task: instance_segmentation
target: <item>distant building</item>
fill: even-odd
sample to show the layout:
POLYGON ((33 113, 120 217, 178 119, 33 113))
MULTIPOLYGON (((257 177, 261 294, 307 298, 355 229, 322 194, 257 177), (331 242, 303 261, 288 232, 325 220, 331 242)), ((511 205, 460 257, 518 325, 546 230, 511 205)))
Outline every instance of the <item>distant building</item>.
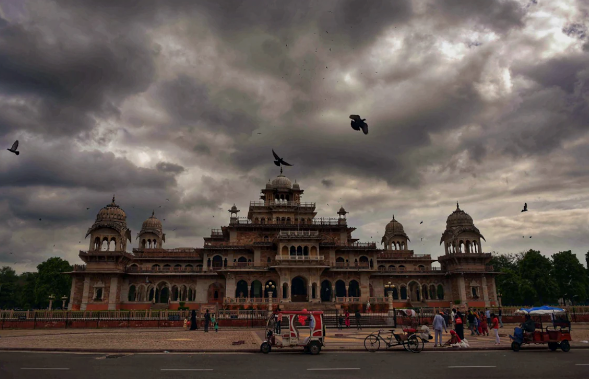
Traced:
POLYGON ((444 244, 445 254, 439 258, 440 268, 431 266, 437 260, 426 254, 415 254, 409 247, 410 239, 404 231, 402 224, 393 218, 386 226, 381 242, 385 249, 378 249, 375 242, 362 243, 351 236, 355 228, 347 225, 345 208, 340 207, 337 218, 317 218, 315 203, 300 202, 304 191, 282 174, 266 184, 259 201, 250 202, 247 217, 238 217, 239 211, 235 205, 230 209, 229 225, 212 231, 202 248, 186 248, 164 249, 165 236, 161 223, 154 214, 145 221, 136 237, 139 246, 128 253, 127 241, 131 242, 131 232, 126 225, 126 212, 113 201, 98 212, 95 223, 88 229, 89 249, 78 254, 87 265, 75 265, 69 307, 74 310, 99 310, 163 308, 176 309, 182 300, 192 309, 201 304, 261 304, 269 301, 269 295, 284 308, 334 308, 334 304, 367 303, 388 303, 388 292, 392 292, 395 307, 416 306, 448 307, 458 301, 464 305, 480 307, 497 305, 494 270, 488 264, 492 254, 482 252, 481 242, 484 238, 474 224, 472 218, 458 207, 449 217, 439 243, 444 244))

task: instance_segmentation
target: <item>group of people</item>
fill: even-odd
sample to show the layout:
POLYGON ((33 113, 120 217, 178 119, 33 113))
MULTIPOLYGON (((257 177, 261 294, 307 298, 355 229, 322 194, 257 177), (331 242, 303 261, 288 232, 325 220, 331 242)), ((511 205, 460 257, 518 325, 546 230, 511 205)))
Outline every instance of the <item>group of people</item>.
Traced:
MULTIPOLYGON (((209 332, 209 327, 211 324, 217 333, 219 328, 217 318, 216 320, 215 315, 210 313, 208 309, 207 309, 203 319, 204 332, 209 332)), ((185 329, 189 327, 191 331, 198 329, 198 324, 196 312, 195 310, 192 310, 190 319, 190 323, 186 318, 184 322, 185 329)))
MULTIPOLYGON (((501 308, 498 316, 486 309, 483 311, 477 311, 472 309, 468 309, 466 318, 460 311, 453 308, 451 312, 451 318, 453 321, 456 334, 462 341, 464 338, 464 325, 467 320, 468 324, 468 327, 471 332, 471 335, 489 335, 488 327, 491 325, 491 329, 495 337, 495 344, 500 345, 499 330, 501 323, 501 308)), ((441 318, 446 332, 446 325, 441 311, 440 320, 441 318)), ((435 327, 435 347, 437 344, 436 335, 437 327, 435 327)), ((442 329, 439 325, 438 329, 442 332, 442 329)), ((440 321, 438 323, 440 326, 440 321)))
MULTIPOLYGON (((351 323, 350 318, 350 314, 348 310, 346 310, 343 315, 341 312, 338 317, 338 330, 342 330, 343 324, 347 327, 345 328, 350 328, 351 323)), ((361 315, 359 310, 356 310, 355 315, 356 324, 357 330, 362 330, 361 321, 361 315)), ((368 307, 370 310, 370 305, 368 302, 368 307)))

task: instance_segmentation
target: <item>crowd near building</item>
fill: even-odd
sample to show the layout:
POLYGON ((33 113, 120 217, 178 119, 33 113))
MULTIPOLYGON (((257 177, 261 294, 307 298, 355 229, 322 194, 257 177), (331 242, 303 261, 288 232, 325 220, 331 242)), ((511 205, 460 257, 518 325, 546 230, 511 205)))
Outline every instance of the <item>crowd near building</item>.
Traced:
POLYGON ((481 242, 485 240, 469 215, 457 206, 447 219, 440 241, 442 255, 437 260, 428 254, 416 254, 410 247, 411 242, 402 225, 395 217, 386 225, 380 247, 374 242, 360 242, 351 236, 355 228, 347 225, 347 211, 342 207, 337 211, 338 218, 317 218, 316 203, 302 201, 304 190, 281 173, 262 189, 260 199, 250 202, 247 217, 238 217, 239 210, 235 205, 230 209, 229 225, 211 231, 201 247, 163 248, 166 238, 162 224, 153 213, 143 224, 136 238, 137 247, 128 252, 127 242, 132 242, 132 234, 126 223, 126 213, 114 200, 100 210, 93 225, 88 229, 89 249, 78 254, 86 265, 74 265, 69 310, 177 309, 182 301, 186 307, 197 308, 205 304, 254 306, 271 302, 285 308, 330 309, 339 304, 376 304, 393 302, 394 306, 448 307, 457 304, 478 307, 497 306, 495 273, 489 263, 492 254, 482 252, 481 242))

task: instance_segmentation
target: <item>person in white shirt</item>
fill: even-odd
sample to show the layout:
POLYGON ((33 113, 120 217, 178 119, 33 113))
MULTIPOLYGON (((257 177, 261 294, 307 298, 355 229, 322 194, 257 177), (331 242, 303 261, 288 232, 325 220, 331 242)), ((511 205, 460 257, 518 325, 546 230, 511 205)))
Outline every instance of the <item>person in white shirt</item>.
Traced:
POLYGON ((447 332, 446 323, 442 315, 442 311, 434 317, 433 324, 433 328, 435 332, 435 340, 434 347, 438 346, 442 346, 442 332, 444 328, 445 333, 447 332))

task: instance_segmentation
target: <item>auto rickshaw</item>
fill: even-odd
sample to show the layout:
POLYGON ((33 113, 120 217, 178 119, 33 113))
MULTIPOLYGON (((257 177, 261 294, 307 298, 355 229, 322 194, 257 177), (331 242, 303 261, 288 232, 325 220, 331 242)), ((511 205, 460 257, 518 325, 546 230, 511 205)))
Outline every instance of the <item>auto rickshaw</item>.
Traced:
POLYGON ((530 315, 531 319, 535 318, 535 332, 527 332, 518 327, 515 330, 514 336, 509 336, 512 341, 511 347, 514 352, 518 352, 523 344, 547 344, 550 350, 554 352, 558 348, 565 352, 570 351, 571 331, 571 323, 569 319, 567 311, 563 309, 555 307, 543 306, 544 307, 522 308, 514 313, 521 314, 530 315), (551 315, 553 330, 548 326, 543 330, 542 317, 546 315, 551 315))
POLYGON ((278 320, 281 324, 282 329, 280 334, 275 334, 275 329, 273 326, 274 313, 268 320, 266 325, 265 334, 266 338, 261 345, 260 349, 262 353, 267 354, 274 348, 286 348, 303 347, 305 352, 315 355, 319 354, 324 344, 325 330, 325 326, 323 322, 323 311, 303 311, 281 311, 282 316, 282 320, 278 320), (312 331, 307 320, 310 315, 311 315, 315 321, 315 325, 312 331))

